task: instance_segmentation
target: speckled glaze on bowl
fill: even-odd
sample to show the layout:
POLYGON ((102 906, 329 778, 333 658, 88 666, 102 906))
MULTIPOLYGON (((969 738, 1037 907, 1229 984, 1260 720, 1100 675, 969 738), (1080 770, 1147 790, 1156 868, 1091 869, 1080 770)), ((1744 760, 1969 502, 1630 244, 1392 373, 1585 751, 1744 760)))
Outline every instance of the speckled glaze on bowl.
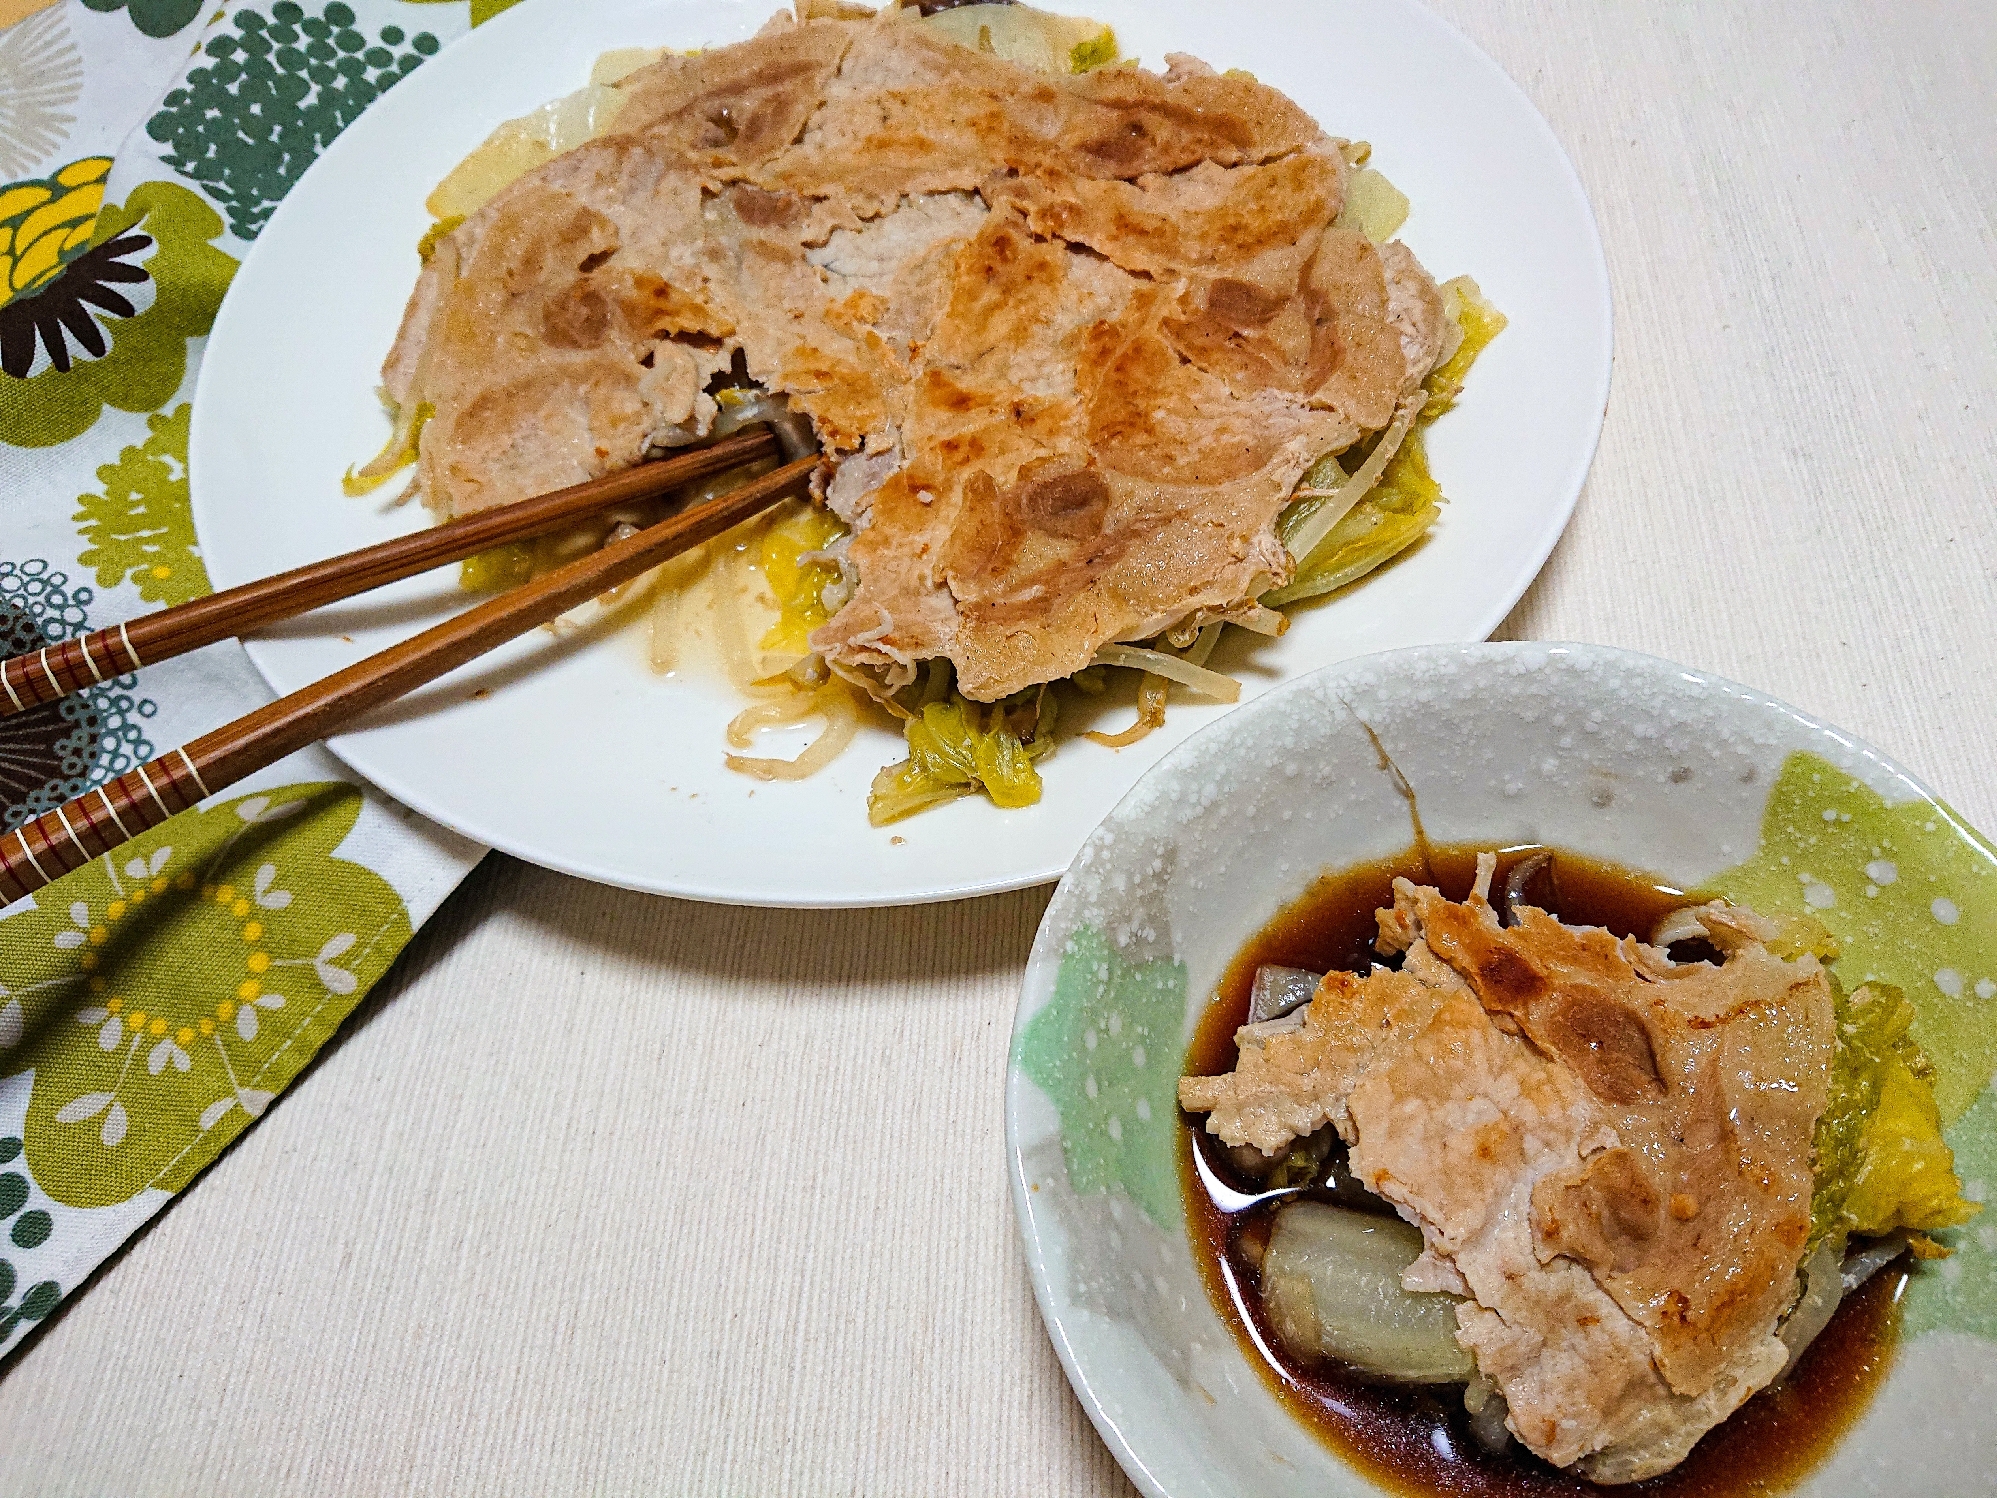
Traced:
MULTIPOLYGON (((1077 1395, 1130 1477, 1149 1495, 1361 1495, 1377 1489, 1283 1411, 1209 1304, 1190 1252, 1178 1173, 1176 1082, 1198 1010, 1239 946, 1321 873, 1395 853, 1410 842, 1408 807, 1380 766, 1369 727, 1412 785, 1433 841, 1553 844, 1723 893, 1767 911, 1810 910, 1838 934, 1845 978, 1879 976, 1903 986, 1920 1010, 1916 1034, 1939 1068, 1938 1101, 1971 1196, 1997 1173, 1997 852, 1909 774, 1855 738, 1752 690, 1653 658, 1590 646, 1516 643, 1428 647, 1373 656, 1321 671, 1247 705, 1191 739, 1146 775, 1087 842, 1050 904, 1029 962, 1013 1036, 1006 1099, 1014 1201, 1040 1308, 1077 1395)), ((1873 1405, 1799 1494, 1986 1494, 1997 1468, 1997 1223, 1978 1221, 1950 1235, 1955 1257, 1920 1269, 1908 1288, 1901 1350, 1873 1405)))

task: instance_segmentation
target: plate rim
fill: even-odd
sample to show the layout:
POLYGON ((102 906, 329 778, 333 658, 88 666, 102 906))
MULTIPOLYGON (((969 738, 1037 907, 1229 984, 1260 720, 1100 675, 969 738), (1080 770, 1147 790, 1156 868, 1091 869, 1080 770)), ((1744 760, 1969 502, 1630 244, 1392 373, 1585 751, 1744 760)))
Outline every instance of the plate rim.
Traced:
MULTIPOLYGON (((1572 519, 1601 441, 1613 384, 1615 321, 1613 291, 1598 216, 1570 153, 1525 88, 1465 32, 1418 0, 1387 0, 1417 11, 1521 109, 1523 119, 1557 164, 1560 188, 1578 213, 1582 234, 1575 242, 1589 273, 1575 301, 1584 303, 1597 330, 1588 353, 1583 407, 1591 414, 1588 441, 1577 445, 1557 486, 1558 502, 1546 511, 1514 574, 1463 631, 1469 644, 1488 639, 1532 587, 1572 519)), ((951 902, 1045 885, 1060 880, 1071 861, 857 895, 823 887, 816 893, 769 893, 722 883, 635 877, 482 824, 480 817, 442 805, 347 742, 343 734, 322 741, 344 768, 413 812, 461 836, 543 868, 608 886, 708 903, 779 909, 864 909, 951 902)), ((215 362, 204 356, 193 389, 190 435, 190 511, 198 543, 206 511, 193 457, 213 442, 220 422, 210 376, 215 362)), ((323 150, 275 209, 267 230, 303 209, 304 190, 330 163, 370 148, 365 116, 323 150)), ((513 6, 478 30, 492 33, 484 47, 499 48, 556 0, 513 6)), ((283 693, 272 643, 246 639, 240 642, 259 678, 274 695, 283 693)), ((207 338, 211 344, 234 326, 242 299, 226 294, 207 338)), ((242 259, 230 293, 271 241, 261 234, 242 259)), ((1251 702, 1344 662, 1329 662, 1277 683, 1251 702)), ((1161 764, 1227 717, 1223 714, 1168 751, 1161 764)), ((1119 793, 1111 812, 1135 786, 1135 780, 1119 793)), ((460 48, 474 39, 469 33, 452 45, 460 48)), ((668 8, 694 8, 688 0, 668 8)), ((403 87, 423 77, 419 69, 403 87)))

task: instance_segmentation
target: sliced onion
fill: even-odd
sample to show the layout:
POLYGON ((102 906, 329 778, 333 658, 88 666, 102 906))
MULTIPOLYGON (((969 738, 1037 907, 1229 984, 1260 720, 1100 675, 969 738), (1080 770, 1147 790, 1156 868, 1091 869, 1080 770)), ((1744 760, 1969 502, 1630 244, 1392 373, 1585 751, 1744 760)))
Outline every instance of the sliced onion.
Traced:
POLYGON ((1789 1350, 1789 1359, 1777 1381, 1791 1374, 1807 1349, 1828 1324, 1844 1298, 1860 1289, 1873 1275, 1908 1251, 1908 1240, 1903 1233, 1867 1241, 1847 1252, 1848 1240, 1841 1236, 1828 1237, 1798 1271, 1803 1290, 1776 1333, 1789 1350))
POLYGON ((1224 704, 1239 701, 1240 683, 1234 679, 1196 664, 1190 660, 1161 651, 1137 646, 1112 643, 1100 647, 1095 656, 1095 663, 1136 669, 1177 682, 1224 704))
POLYGON ((1510 1443, 1511 1436, 1508 1424, 1508 1402, 1496 1383, 1480 1374, 1466 1385, 1464 1401, 1474 1439, 1483 1450, 1494 1455, 1501 1454, 1510 1443))
MULTIPOLYGON (((1424 391, 1418 390, 1401 402, 1392 421, 1365 462, 1346 482, 1324 498, 1324 502, 1301 526, 1288 547, 1297 566, 1302 567, 1316 548, 1345 515, 1364 498, 1376 484, 1409 431, 1426 396, 1424 391)), ((1304 491, 1302 497, 1315 497, 1319 491, 1304 491)))
POLYGON ((801 695, 795 703, 758 703, 742 711, 727 727, 729 743, 746 748, 755 732, 763 728, 788 725, 816 715, 826 720, 826 727, 814 741, 793 760, 726 755, 727 767, 765 781, 804 779, 830 763, 853 739, 859 726, 852 699, 844 688, 834 682, 808 695, 801 695))
POLYGON ((1502 892, 1503 903, 1498 912, 1502 924, 1508 927, 1517 925, 1517 907, 1528 904, 1527 891, 1533 880, 1544 870, 1550 873, 1554 859, 1553 850, 1543 849, 1516 864, 1508 874, 1502 892))
POLYGON ((1089 729, 1084 736, 1105 747, 1120 749, 1137 743, 1164 722, 1167 684, 1163 677, 1146 674, 1140 684, 1137 718, 1131 726, 1115 735, 1089 729))
POLYGON ((1790 1352, 1781 1376, 1785 1377, 1796 1365, 1809 1345, 1830 1321, 1843 1296, 1841 1265, 1844 1242, 1841 1237, 1832 1237, 1823 1242, 1799 1271, 1803 1291, 1776 1333, 1790 1352))
POLYGON ((1686 906, 1673 910, 1660 919, 1651 935, 1649 945, 1665 950, 1678 943, 1691 940, 1709 940, 1709 934, 1701 916, 1700 906, 1686 906))
POLYGON ((1896 1234, 1888 1238, 1868 1241, 1864 1246, 1850 1253, 1842 1262, 1840 1276, 1844 1294, 1848 1296, 1857 1290, 1878 1271, 1908 1251, 1909 1244, 1905 1234, 1896 1234))

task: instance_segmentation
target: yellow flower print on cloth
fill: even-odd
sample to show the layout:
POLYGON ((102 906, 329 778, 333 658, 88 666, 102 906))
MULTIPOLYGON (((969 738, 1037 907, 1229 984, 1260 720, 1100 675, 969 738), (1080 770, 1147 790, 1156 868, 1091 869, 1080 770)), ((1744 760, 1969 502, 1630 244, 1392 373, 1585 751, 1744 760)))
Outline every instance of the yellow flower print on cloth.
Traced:
POLYGON ((324 1042, 412 934, 402 898, 371 870, 333 854, 360 814, 361 796, 351 785, 310 784, 263 792, 185 814, 57 883, 29 910, 0 923, 0 1076, 34 1069, 23 1141, 33 1179, 56 1202, 81 1207, 115 1205, 150 1187, 176 1192, 267 1106, 324 1042))
POLYGON ((50 446, 76 437, 93 426, 106 404, 130 412, 157 411, 178 392, 187 368, 187 341, 207 333, 238 262, 211 242, 223 234, 223 219, 199 195, 170 182, 147 182, 134 187, 123 204, 102 203, 108 160, 94 157, 71 163, 50 178, 0 185, 0 442, 20 446, 50 446))
POLYGON ((147 418, 149 434, 145 443, 123 447, 116 461, 96 469, 104 493, 79 495, 74 520, 80 523, 82 538, 93 543, 77 557, 82 566, 94 568, 99 587, 110 587, 129 581, 147 603, 177 605, 212 592, 192 523, 187 464, 192 406, 183 403, 169 412, 154 413, 147 418))
POLYGON ((108 157, 88 157, 68 164, 49 179, 15 183, 0 192, 0 306, 35 296, 89 247, 112 162, 108 157))

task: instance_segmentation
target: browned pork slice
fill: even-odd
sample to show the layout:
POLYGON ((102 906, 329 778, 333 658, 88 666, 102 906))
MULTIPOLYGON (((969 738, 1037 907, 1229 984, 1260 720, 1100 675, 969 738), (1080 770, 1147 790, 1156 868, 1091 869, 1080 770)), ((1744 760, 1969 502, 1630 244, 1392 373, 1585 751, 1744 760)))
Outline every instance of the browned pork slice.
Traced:
POLYGON ((1813 957, 1784 961, 1767 951, 1754 913, 1715 906, 1701 913, 1725 964, 1673 964, 1663 952, 1522 908, 1517 926, 1503 929, 1481 894, 1459 904, 1403 880, 1380 919, 1382 951, 1407 953, 1402 972, 1329 976, 1302 1015, 1244 1030, 1236 1072, 1181 1083, 1181 1097, 1222 1139, 1274 1152, 1328 1120, 1349 1144, 1354 1175, 1422 1229, 1427 1249, 1406 1275, 1407 1288, 1458 1294, 1459 1340, 1508 1400, 1511 1430, 1543 1458, 1606 1482, 1637 1481, 1677 1464, 1700 1436, 1781 1371, 1787 1354, 1774 1329, 1794 1299, 1812 1192, 1812 1136, 1827 1093, 1834 1030, 1829 980, 1813 957))
POLYGON ((1164 76, 1128 66, 1050 78, 885 16, 871 22, 778 20, 751 42, 658 62, 624 80, 616 134, 563 155, 510 186, 440 243, 412 298, 384 375, 393 398, 434 408, 420 439, 419 484, 434 508, 458 515, 624 467, 705 433, 715 414, 708 386, 739 354, 752 377, 808 413, 839 468, 827 498, 853 528, 850 601, 812 640, 833 662, 905 674, 918 660, 949 656, 965 693, 985 701, 1080 669, 1106 641, 1146 638, 1197 613, 1242 605, 1291 572, 1273 523, 1306 465, 1389 423, 1454 337, 1433 282, 1401 245, 1376 246, 1338 222, 1347 170, 1336 144, 1280 92, 1180 57, 1164 76))

